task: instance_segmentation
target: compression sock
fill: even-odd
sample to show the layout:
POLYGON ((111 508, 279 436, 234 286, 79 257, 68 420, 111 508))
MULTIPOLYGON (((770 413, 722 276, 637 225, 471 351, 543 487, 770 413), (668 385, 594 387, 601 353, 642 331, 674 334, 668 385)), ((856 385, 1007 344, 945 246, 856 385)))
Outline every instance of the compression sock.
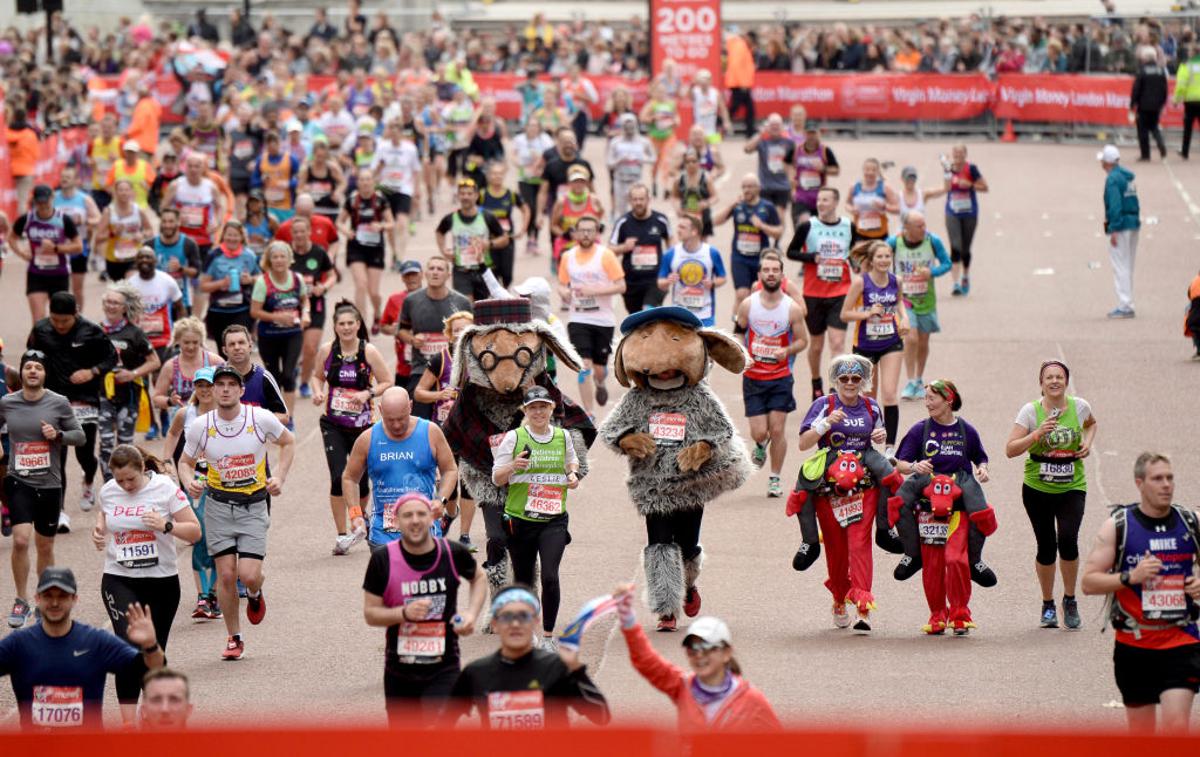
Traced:
POLYGON ((895 444, 898 429, 899 417, 899 405, 885 405, 883 408, 884 422, 886 434, 886 442, 889 446, 895 444))

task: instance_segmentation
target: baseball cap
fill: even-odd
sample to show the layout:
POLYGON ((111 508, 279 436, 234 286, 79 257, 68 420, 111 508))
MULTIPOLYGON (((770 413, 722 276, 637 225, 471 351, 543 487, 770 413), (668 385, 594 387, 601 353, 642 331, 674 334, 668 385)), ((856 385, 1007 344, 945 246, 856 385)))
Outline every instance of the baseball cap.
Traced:
POLYGON ((303 132, 303 125, 297 120, 292 120, 287 123, 286 132, 290 134, 294 132, 303 132))
POLYGON ((52 588, 57 588, 69 594, 77 594, 77 582, 72 570, 68 568, 50 567, 41 572, 36 591, 40 594, 52 588))
POLYGON ((917 178, 917 171, 915 167, 911 166, 906 166, 901 170, 901 175, 902 179, 917 178))
POLYGON ((1119 161, 1120 157, 1119 149, 1115 145, 1109 144, 1096 154, 1097 161, 1098 160, 1105 163, 1115 163, 1119 161))
POLYGON ((577 164, 570 167, 567 174, 568 181, 572 181, 580 179, 585 180, 590 180, 591 176, 589 171, 586 166, 577 164))
POLYGON ((684 646, 692 636, 714 645, 720 644, 731 645, 731 635, 727 625, 719 619, 711 616, 706 616, 696 619, 687 629, 683 641, 684 646))
POLYGON ((235 378, 240 385, 244 385, 244 377, 236 369, 226 363, 214 369, 213 374, 213 382, 215 383, 216 378, 228 376, 229 377, 235 378))
POLYGON ((203 381, 210 384, 214 383, 214 374, 215 368, 211 367, 203 367, 196 370, 193 377, 193 384, 203 381))
POLYGON ((123 145, 123 151, 130 151, 139 152, 141 149, 140 144, 136 141, 131 139, 126 141, 123 145))
POLYGON ((39 184, 33 189, 32 197, 35 202, 46 202, 53 199, 53 190, 50 186, 43 184, 39 184))
POLYGON ((551 396, 546 388, 539 386, 534 386, 529 389, 525 393, 522 405, 523 407, 540 402, 555 404, 555 400, 551 396))
POLYGON ((403 275, 414 273, 421 273, 423 269, 420 262, 413 260, 407 260, 400 263, 399 272, 403 275))

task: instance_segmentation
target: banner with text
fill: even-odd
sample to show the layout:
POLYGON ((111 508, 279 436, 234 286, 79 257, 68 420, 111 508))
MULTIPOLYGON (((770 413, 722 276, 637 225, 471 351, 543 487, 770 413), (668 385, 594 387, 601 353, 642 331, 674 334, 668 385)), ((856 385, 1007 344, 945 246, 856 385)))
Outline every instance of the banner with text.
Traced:
POLYGON ((721 55, 722 49, 721 0, 651 0, 650 7, 652 31, 651 44, 652 71, 656 75, 661 72, 665 61, 670 59, 676 62, 678 74, 685 80, 691 80, 699 69, 705 69, 712 73, 715 85, 721 86, 721 55))
POLYGON ((793 105, 802 103, 812 119, 851 120, 855 119, 899 121, 910 120, 960 120, 974 118, 986 113, 993 97, 993 84, 982 74, 795 74, 783 72, 758 72, 753 90, 756 114, 778 113, 786 116, 793 105))
MULTIPOLYGON (((996 94, 992 109, 996 118, 1023 121, 1093 124, 1123 126, 1131 124, 1129 108, 1132 78, 1127 76, 1058 75, 1044 74, 1001 74, 996 83, 996 94)), ((1178 127, 1182 125, 1182 106, 1170 104, 1162 113, 1161 124, 1165 127, 1178 127)), ((1173 91, 1173 80, 1167 91, 1173 91)))

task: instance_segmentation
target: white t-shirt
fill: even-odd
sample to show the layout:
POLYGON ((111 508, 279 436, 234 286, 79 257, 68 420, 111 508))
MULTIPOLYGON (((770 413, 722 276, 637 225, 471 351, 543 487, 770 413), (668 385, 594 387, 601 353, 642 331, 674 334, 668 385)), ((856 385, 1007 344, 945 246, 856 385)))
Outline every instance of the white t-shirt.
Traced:
POLYGON ((348 112, 343 110, 336 113, 326 111, 317 120, 317 125, 332 143, 337 142, 341 153, 351 154, 357 141, 355 137, 356 123, 354 117, 348 112))
POLYGON ((516 156, 520 174, 518 179, 537 178, 533 173, 533 167, 538 157, 554 146, 554 141, 550 136, 543 132, 531 141, 525 133, 520 133, 513 138, 511 146, 516 156))
POLYGON ((173 303, 181 301, 183 296, 179 286, 171 275, 158 269, 150 280, 143 278, 135 269, 126 280, 140 293, 144 309, 140 325, 150 338, 165 332, 169 339, 171 322, 170 310, 173 303))
POLYGON ((154 512, 161 514, 169 521, 174 521, 173 514, 190 507, 187 498, 170 477, 148 472, 146 485, 136 493, 130 494, 120 487, 114 479, 106 482, 100 490, 100 501, 107 525, 108 537, 104 572, 112 575, 134 578, 165 578, 178 575, 175 539, 174 535, 150 529, 142 522, 142 516, 154 512))
MULTIPOLYGON (((1032 431, 1038 426, 1036 410, 1033 402, 1025 404, 1017 414, 1014 423, 1023 427, 1028 431, 1032 431)), ((1089 403, 1084 399, 1077 397, 1073 397, 1076 405, 1076 413, 1081 428, 1092 414, 1089 403)))
POLYGON ((414 194, 414 178, 421 168, 420 157, 414 144, 410 141, 402 140, 397 144, 385 139, 379 141, 373 159, 371 167, 379 178, 380 184, 389 190, 410 196, 414 194))
POLYGON ((244 405, 239 405, 239 414, 231 421, 222 420, 217 409, 199 416, 187 426, 184 454, 194 459, 204 458, 208 464, 207 482, 210 492, 249 496, 254 496, 264 489, 267 480, 266 462, 267 443, 278 440, 286 430, 274 414, 262 408, 244 405))
MULTIPOLYGON (((499 468, 508 464, 512 461, 517 439, 517 430, 507 432, 497 447, 493 449, 493 476, 499 468)), ((571 433, 567 432, 564 436, 565 448, 565 465, 569 467, 578 463, 578 457, 574 449, 571 433)), ((526 426, 526 430, 532 439, 541 444, 546 444, 551 441, 557 428, 552 425, 549 433, 543 436, 535 433, 526 426)))

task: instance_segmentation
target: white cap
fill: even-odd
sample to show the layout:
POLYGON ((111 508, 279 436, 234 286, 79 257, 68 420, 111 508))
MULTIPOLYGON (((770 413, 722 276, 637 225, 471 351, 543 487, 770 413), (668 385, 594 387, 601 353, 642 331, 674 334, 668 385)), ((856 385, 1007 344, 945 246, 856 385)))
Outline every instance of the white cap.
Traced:
POLYGON ((292 119, 287 123, 286 130, 287 133, 299 132, 303 132, 303 126, 297 119, 292 119))
POLYGON ((1117 163, 1120 158, 1120 153, 1118 149, 1115 145, 1107 144, 1101 151, 1097 153, 1096 158, 1101 162, 1110 164, 1117 163))
POLYGON ((126 141, 123 145, 123 151, 128 151, 139 152, 141 149, 140 144, 135 140, 130 139, 126 141))
POLYGON ((716 645, 718 644, 731 645, 731 634, 726 624, 718 618, 710 616, 704 616, 697 619, 687 628, 683 641, 685 645, 689 637, 697 637, 708 643, 716 645))

